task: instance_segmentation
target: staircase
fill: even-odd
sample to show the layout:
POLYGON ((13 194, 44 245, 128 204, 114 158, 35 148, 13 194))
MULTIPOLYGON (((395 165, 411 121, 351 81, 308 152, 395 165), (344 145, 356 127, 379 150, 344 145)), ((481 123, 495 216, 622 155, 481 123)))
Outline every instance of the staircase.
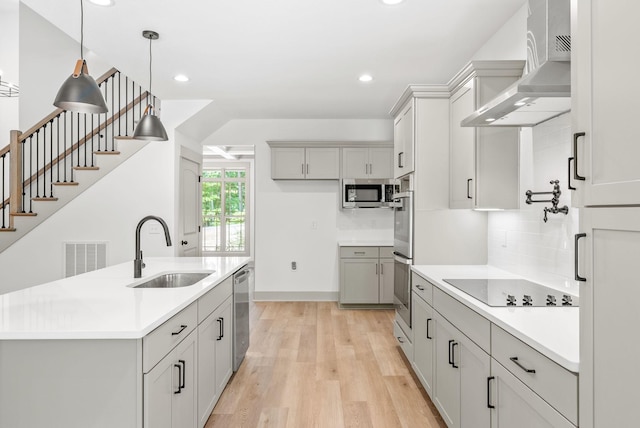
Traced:
POLYGON ((146 145, 147 141, 134 140, 131 136, 136 125, 143 113, 143 104, 156 104, 157 99, 116 69, 113 68, 96 80, 110 109, 108 113, 96 115, 78 113, 57 109, 25 132, 11 131, 10 144, 0 150, 0 252, 3 251, 146 145))

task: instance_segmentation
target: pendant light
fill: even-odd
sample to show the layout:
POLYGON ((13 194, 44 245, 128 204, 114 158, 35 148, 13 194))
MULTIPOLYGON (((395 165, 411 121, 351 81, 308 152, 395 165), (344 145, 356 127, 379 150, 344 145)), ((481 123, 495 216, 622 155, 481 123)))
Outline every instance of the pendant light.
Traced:
POLYGON ((154 141, 167 141, 168 137, 164 127, 158 117, 154 113, 154 107, 149 101, 149 95, 151 94, 152 78, 152 59, 151 46, 152 40, 156 40, 160 37, 158 33, 150 30, 145 30, 141 35, 149 40, 149 88, 147 98, 148 103, 143 115, 136 127, 133 134, 134 139, 154 141))
POLYGON ((83 0, 80 0, 81 22, 81 30, 80 49, 81 57, 77 62, 73 73, 63 84, 60 88, 53 104, 57 107, 70 111, 81 113, 97 114, 109 112, 104 98, 95 80, 89 74, 86 62, 83 55, 83 29, 84 23, 83 4, 83 0))

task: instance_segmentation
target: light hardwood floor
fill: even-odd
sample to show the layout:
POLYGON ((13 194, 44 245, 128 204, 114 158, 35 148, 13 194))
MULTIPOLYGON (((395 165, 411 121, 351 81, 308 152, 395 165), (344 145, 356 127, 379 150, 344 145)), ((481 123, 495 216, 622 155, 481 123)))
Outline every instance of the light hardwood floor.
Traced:
POLYGON ((226 388, 204 428, 254 427, 321 428, 358 427, 372 427, 387 428, 402 427, 445 428, 444 423, 411 370, 393 335, 392 324, 394 313, 390 310, 340 310, 335 302, 259 302, 251 306, 251 344, 243 363, 226 388))

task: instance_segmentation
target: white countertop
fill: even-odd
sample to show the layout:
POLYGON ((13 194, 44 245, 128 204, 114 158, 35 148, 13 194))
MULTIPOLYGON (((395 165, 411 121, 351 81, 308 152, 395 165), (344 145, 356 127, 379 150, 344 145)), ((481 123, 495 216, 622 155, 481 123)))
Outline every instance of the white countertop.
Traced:
MULTIPOLYGON (((579 369, 579 308, 573 307, 534 307, 530 308, 520 307, 491 307, 472 297, 443 281, 444 278, 524 278, 491 266, 483 265, 465 265, 461 266, 449 265, 416 265, 411 269, 419 274, 446 293, 524 342, 568 370, 577 373, 579 369)), ((572 285, 567 291, 574 293, 572 285)), ((543 284, 552 287, 555 284, 543 284)))
POLYGON ((134 279, 132 261, 76 276, 5 294, 0 295, 0 340, 45 339, 135 339, 143 337, 228 277, 252 259, 245 257, 225 257, 185 258, 169 257, 165 258, 146 258, 142 278, 134 279), (214 272, 209 276, 192 286, 165 289, 155 288, 134 288, 130 287, 164 273, 177 271, 196 272, 214 272))
POLYGON ((370 246, 389 247, 393 247, 394 244, 392 240, 338 240, 338 247, 357 247, 370 246))

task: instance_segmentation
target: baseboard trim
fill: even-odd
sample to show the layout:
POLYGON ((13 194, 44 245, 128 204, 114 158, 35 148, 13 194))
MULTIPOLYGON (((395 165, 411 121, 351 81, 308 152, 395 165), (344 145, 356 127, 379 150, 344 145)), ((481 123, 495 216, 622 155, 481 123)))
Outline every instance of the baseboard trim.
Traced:
POLYGON ((339 291, 331 292, 266 292, 255 291, 253 294, 253 300, 256 301, 338 301, 339 291))

